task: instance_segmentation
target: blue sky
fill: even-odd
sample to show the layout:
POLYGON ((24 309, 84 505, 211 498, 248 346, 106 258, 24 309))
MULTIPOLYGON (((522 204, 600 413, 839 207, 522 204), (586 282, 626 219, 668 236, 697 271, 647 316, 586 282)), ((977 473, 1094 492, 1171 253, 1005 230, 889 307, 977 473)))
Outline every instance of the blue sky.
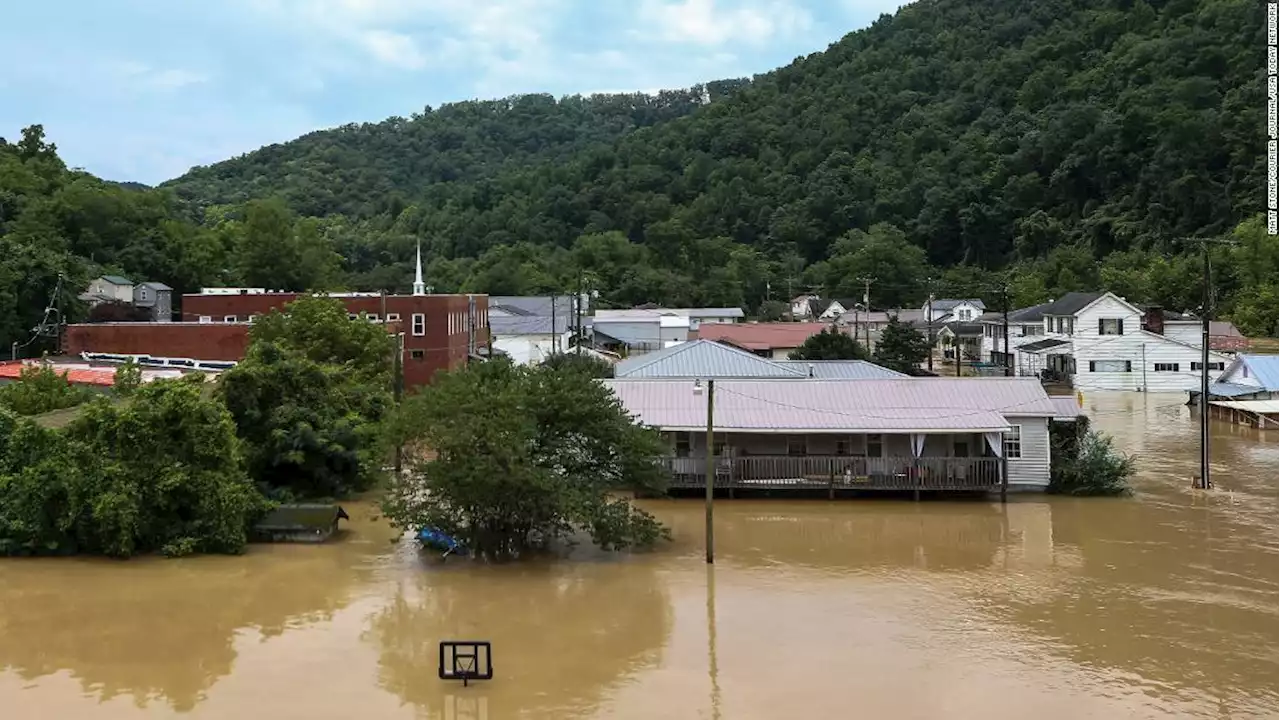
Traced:
POLYGON ((66 162, 109 179, 156 183, 179 175, 193 165, 211 163, 320 128, 410 114, 426 105, 531 92, 564 94, 685 87, 704 81, 764 72, 817 50, 903 4, 900 0, 342 0, 49 0, 9 4, 0 23, 0 136, 13 140, 24 126, 40 122, 66 162))

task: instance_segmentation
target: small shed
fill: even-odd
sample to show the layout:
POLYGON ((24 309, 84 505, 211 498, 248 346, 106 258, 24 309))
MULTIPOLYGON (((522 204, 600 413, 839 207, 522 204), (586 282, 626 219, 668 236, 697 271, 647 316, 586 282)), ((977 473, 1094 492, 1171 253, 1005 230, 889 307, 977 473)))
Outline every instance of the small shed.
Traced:
POLYGON ((254 542, 294 542, 317 543, 325 542, 337 531, 339 519, 350 519, 343 508, 335 504, 282 504, 275 508, 252 527, 252 534, 254 542))

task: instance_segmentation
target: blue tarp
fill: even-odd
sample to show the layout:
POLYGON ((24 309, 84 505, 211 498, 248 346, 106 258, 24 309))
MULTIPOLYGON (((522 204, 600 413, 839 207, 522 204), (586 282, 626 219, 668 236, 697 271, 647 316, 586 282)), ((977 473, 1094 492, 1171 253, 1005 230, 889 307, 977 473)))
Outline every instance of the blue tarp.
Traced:
POLYGON ((425 527, 420 529, 416 537, 421 542, 427 547, 448 552, 456 552, 462 549, 462 545, 455 538, 432 527, 425 527))

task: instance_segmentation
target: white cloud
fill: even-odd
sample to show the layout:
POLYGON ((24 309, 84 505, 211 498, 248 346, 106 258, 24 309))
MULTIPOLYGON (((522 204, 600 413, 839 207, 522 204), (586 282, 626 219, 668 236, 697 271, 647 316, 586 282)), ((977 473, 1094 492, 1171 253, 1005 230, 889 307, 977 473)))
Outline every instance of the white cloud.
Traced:
POLYGON ((136 61, 127 60, 113 63, 106 63, 104 67, 111 83, 118 84, 128 90, 154 90, 167 91, 180 89, 187 86, 207 82, 209 78, 204 74, 180 68, 157 69, 136 61))
POLYGON ((427 58, 419 49, 414 39, 404 34, 381 30, 367 30, 359 34, 359 41, 374 58, 385 64, 405 69, 415 70, 423 68, 427 63, 427 58))
POLYGON ((787 37, 808 29, 814 21, 808 12, 788 0, 774 0, 767 2, 746 2, 733 7, 718 7, 716 0, 644 0, 640 7, 640 18, 645 27, 638 34, 653 36, 668 42, 689 43, 711 46, 721 45, 732 40, 749 44, 758 44, 776 37, 787 37))

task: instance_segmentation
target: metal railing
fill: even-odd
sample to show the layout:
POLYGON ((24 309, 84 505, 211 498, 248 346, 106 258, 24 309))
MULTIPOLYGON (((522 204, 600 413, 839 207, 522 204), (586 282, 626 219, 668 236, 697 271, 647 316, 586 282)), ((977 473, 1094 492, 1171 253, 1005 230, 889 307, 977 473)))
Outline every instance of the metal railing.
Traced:
MULTIPOLYGON (((715 486, 719 488, 762 489, 845 489, 935 491, 971 490, 1000 490, 1003 479, 1001 458, 891 457, 811 456, 738 456, 717 458, 715 486)), ((664 457, 659 461, 670 475, 672 488, 705 488, 705 457, 664 457)))

